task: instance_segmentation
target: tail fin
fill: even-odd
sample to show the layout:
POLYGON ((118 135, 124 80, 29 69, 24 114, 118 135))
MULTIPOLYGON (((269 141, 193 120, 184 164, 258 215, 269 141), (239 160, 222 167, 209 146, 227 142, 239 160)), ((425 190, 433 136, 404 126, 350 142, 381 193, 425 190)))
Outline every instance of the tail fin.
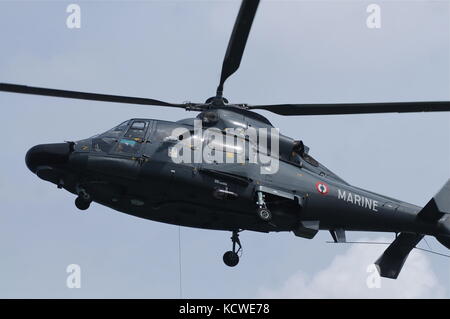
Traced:
POLYGON ((438 223, 438 230, 439 234, 435 238, 443 245, 450 250, 450 178, 446 183, 441 189, 427 204, 418 214, 418 218, 430 223, 438 223))
MULTIPOLYGON (((439 232, 436 238, 441 244, 450 249, 450 178, 441 189, 425 206, 418 214, 417 218, 429 223, 437 224, 439 232)), ((379 268, 380 276, 395 279, 397 278, 409 254, 424 236, 419 234, 405 233, 401 233, 375 263, 379 268)))
POLYGON ((434 223, 439 221, 445 214, 450 214, 450 178, 446 183, 441 189, 426 205, 418 214, 418 218, 428 222, 434 223))
POLYGON ((379 259, 375 263, 379 269, 380 276, 393 279, 397 278, 408 256, 411 251, 420 241, 424 237, 423 235, 408 233, 401 233, 394 241, 385 251, 379 259))
POLYGON ((447 248, 450 249, 450 236, 436 236, 436 239, 443 245, 447 248))

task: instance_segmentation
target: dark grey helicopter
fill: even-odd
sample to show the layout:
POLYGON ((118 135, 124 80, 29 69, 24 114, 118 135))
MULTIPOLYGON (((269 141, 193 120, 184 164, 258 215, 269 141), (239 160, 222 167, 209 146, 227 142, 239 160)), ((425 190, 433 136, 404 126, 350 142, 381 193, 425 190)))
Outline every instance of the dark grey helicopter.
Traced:
POLYGON ((200 112, 197 117, 174 122, 145 119, 130 119, 106 132, 81 141, 33 146, 26 155, 26 163, 29 169, 38 176, 76 195, 75 205, 83 211, 94 201, 124 213, 160 222, 199 228, 232 231, 232 250, 225 253, 223 260, 230 267, 239 263, 241 245, 238 235, 241 230, 265 232, 292 231, 296 236, 311 239, 321 230, 329 230, 335 242, 346 242, 345 231, 393 232, 397 237, 376 262, 382 277, 397 278, 409 253, 425 235, 435 236, 440 243, 450 249, 450 179, 443 187, 423 208, 352 186, 321 164, 309 154, 309 148, 302 142, 277 133, 266 118, 253 111, 259 109, 283 115, 313 115, 450 111, 450 101, 383 103, 247 105, 243 104, 230 104, 223 96, 224 81, 238 69, 259 1, 243 0, 231 36, 223 63, 220 81, 216 95, 205 102, 176 104, 151 99, 51 89, 1 83, 0 91, 89 100, 182 108, 200 112), (205 161, 203 149, 208 149, 210 158, 205 161), (180 160, 200 155, 201 160, 180 160), (251 137, 249 131, 256 132, 251 137))

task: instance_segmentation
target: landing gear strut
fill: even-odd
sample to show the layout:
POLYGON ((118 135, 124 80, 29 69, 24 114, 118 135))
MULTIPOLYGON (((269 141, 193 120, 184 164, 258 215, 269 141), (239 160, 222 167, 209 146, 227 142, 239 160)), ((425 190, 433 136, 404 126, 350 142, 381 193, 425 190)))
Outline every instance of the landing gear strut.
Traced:
POLYGON ((231 239, 233 244, 232 249, 232 251, 227 251, 223 256, 223 260, 226 265, 230 267, 232 267, 236 266, 239 262, 239 256, 242 251, 242 246, 239 239, 239 231, 234 231, 233 230, 231 239), (236 249, 236 243, 239 247, 237 251, 236 249))
POLYGON ((79 192, 78 196, 75 200, 75 205, 78 209, 82 210, 86 210, 89 208, 92 201, 90 196, 85 190, 81 189, 79 192))

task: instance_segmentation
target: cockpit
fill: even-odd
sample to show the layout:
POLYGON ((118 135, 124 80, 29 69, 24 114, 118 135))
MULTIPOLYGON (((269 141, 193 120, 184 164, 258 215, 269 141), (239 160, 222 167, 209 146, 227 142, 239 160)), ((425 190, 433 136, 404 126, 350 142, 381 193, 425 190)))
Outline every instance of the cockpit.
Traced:
POLYGON ((152 121, 143 119, 137 119, 135 120, 128 120, 101 134, 95 135, 89 139, 78 141, 75 148, 76 151, 98 153, 107 153, 124 154, 124 155, 136 153, 140 147, 140 145, 144 142, 147 131, 152 121))
POLYGON ((128 120, 109 130, 99 135, 92 138, 92 152, 108 153, 112 152, 116 154, 124 154, 124 155, 136 153, 139 149, 141 144, 144 142, 147 130, 151 122, 147 120, 128 120))
POLYGON ((90 152, 93 154, 106 154, 132 156, 141 152, 144 144, 150 142, 160 143, 174 140, 178 141, 179 136, 171 136, 175 130, 184 127, 187 131, 191 126, 172 122, 151 120, 149 119, 133 119, 128 120, 105 132, 94 136, 89 139, 78 141, 75 146, 75 151, 86 152, 90 152))

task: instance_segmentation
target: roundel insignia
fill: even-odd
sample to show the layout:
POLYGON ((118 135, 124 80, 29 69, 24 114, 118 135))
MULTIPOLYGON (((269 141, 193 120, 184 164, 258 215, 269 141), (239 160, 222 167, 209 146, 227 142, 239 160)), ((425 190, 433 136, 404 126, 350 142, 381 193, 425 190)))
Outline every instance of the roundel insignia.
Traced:
POLYGON ((328 185, 322 182, 318 182, 317 184, 316 182, 316 188, 319 193, 323 195, 327 194, 329 192, 329 188, 328 185))

